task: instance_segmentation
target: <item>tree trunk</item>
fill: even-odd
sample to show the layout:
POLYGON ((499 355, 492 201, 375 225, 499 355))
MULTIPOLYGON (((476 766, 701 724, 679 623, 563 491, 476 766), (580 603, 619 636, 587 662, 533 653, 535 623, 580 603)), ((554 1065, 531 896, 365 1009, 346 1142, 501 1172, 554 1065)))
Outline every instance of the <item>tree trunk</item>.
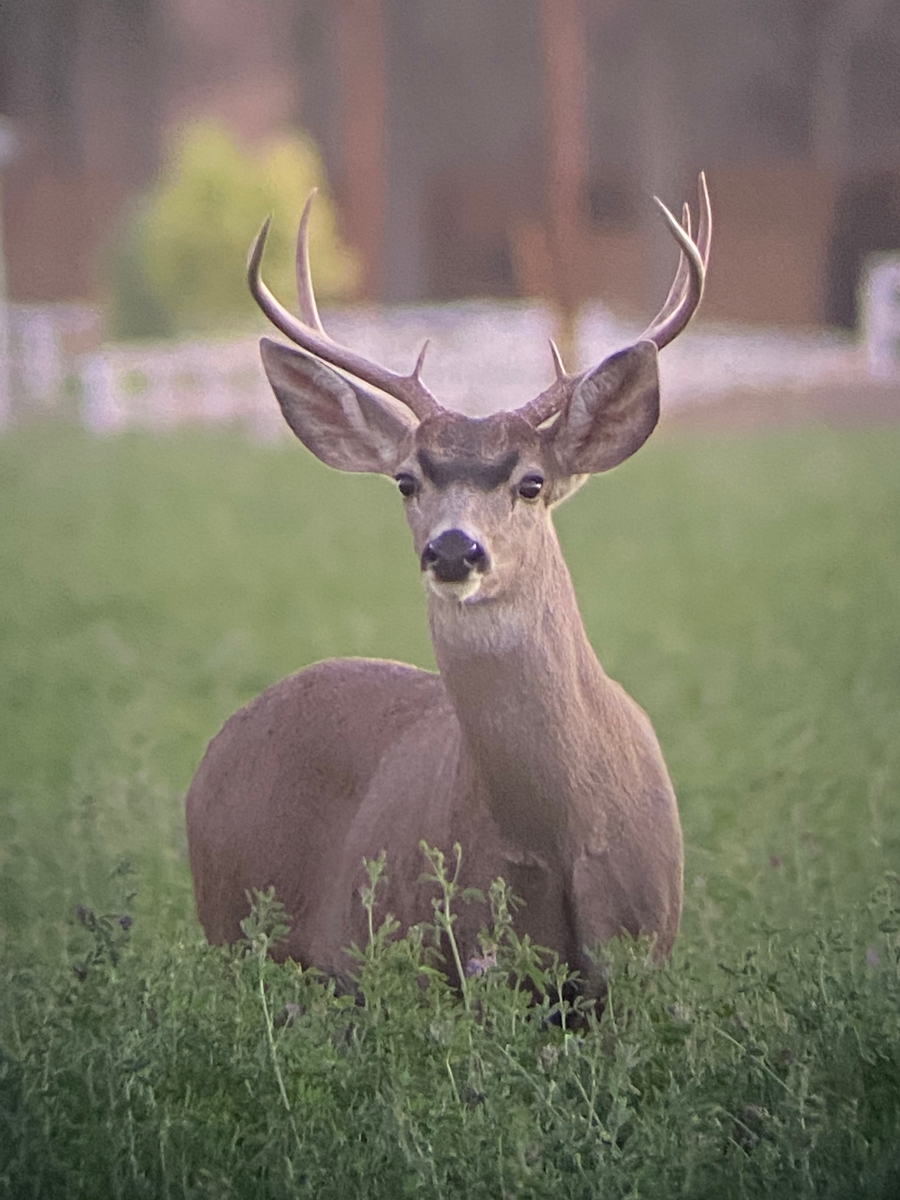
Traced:
POLYGON ((577 316, 580 298, 577 293, 577 266, 587 171, 586 70, 584 23, 580 0, 541 0, 540 8, 546 139, 546 226, 549 250, 555 278, 553 301, 557 309, 557 340, 565 362, 571 367, 574 360, 577 316))
POLYGON ((360 296, 372 300, 381 297, 383 285, 383 254, 386 194, 387 101, 386 40, 384 0, 340 0, 336 10, 342 103, 342 134, 344 169, 344 212, 348 239, 360 252, 363 263, 360 296))

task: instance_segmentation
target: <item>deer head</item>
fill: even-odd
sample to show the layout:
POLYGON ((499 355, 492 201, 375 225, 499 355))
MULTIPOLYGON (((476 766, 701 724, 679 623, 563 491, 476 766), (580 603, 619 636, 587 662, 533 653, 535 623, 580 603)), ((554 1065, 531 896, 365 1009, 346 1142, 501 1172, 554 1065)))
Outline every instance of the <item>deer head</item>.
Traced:
POLYGON ((305 205, 298 234, 297 275, 301 320, 295 317, 276 300, 259 276, 269 223, 264 225, 251 250, 248 269, 250 289, 264 313, 300 350, 262 338, 261 351, 265 370, 289 426, 308 449, 327 465, 346 471, 382 473, 395 479, 403 496, 417 555, 433 596, 468 606, 514 598, 532 568, 539 572, 543 550, 540 530, 549 524, 549 509, 574 492, 590 475, 611 469, 633 454, 649 436, 659 419, 658 352, 686 327, 702 297, 711 236, 711 213, 704 175, 699 176, 699 225, 696 243, 692 238, 690 211, 685 204, 681 225, 660 200, 656 201, 682 253, 673 283, 660 313, 635 343, 584 372, 569 374, 551 341, 556 377, 549 389, 517 410, 473 419, 443 408, 420 378, 427 342, 409 376, 400 375, 331 340, 320 322, 310 277, 307 230, 314 192, 305 205))

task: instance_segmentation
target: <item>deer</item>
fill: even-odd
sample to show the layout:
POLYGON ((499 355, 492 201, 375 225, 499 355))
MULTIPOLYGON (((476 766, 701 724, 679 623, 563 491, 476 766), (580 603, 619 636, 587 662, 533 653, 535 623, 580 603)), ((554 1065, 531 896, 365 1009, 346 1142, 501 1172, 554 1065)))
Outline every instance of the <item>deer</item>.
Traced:
MULTIPOLYGON (((386 854, 387 872, 378 903, 406 929, 433 918, 434 887, 423 880, 422 844, 461 852, 460 884, 485 892, 498 876, 524 901, 515 926, 578 972, 589 995, 603 988, 598 947, 619 936, 649 937, 656 960, 669 956, 680 920, 683 894, 683 841, 676 798, 652 724, 643 709, 604 671, 587 636, 551 514, 592 476, 614 468, 641 448, 659 421, 658 353, 687 327, 703 295, 712 225, 708 188, 701 174, 696 241, 686 203, 680 221, 654 197, 681 254, 662 310, 636 342, 586 370, 569 374, 551 340, 555 379, 538 397, 512 411, 471 418, 441 405, 421 379, 427 341, 411 373, 403 376, 330 339, 321 323, 311 279, 307 234, 313 192, 302 213, 296 246, 300 319, 274 298, 260 276, 268 219, 250 249, 249 289, 265 316, 294 346, 261 338, 261 362, 288 426, 313 456, 338 471, 379 473, 397 482, 423 579, 437 673, 383 659, 339 658, 315 663, 269 688, 230 718, 210 743, 186 796, 189 855, 199 919, 211 944, 238 941, 251 890, 273 887, 290 920, 290 933, 275 953, 343 981, 353 976, 347 947, 366 942, 366 918, 360 896, 367 862, 386 854)), ((459 912, 455 933, 464 961, 478 962, 485 907, 475 902, 459 912)))

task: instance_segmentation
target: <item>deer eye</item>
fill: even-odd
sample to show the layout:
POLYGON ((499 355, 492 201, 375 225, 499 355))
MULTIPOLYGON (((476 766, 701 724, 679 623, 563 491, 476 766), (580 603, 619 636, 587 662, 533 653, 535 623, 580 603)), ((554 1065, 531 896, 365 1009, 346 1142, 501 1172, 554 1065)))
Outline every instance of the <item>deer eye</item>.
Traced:
POLYGON ((532 500, 538 497, 545 481, 541 475, 535 473, 527 475, 520 481, 518 489, 519 495, 526 500, 532 500))
POLYGON ((407 473, 400 473, 395 478, 400 492, 403 497, 408 498, 415 494, 418 489, 418 485, 415 477, 407 473))

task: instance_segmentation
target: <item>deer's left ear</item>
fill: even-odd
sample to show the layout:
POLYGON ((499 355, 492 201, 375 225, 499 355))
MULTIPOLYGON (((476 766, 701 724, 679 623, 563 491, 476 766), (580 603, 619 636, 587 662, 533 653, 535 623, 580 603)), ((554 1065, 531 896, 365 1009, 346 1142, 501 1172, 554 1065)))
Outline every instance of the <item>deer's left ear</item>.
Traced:
POLYGON ((648 438, 659 418, 658 350, 651 341, 639 341, 634 345, 609 357, 578 383, 561 415, 549 431, 551 448, 561 474, 570 476, 603 472, 616 466, 634 453, 648 438))

